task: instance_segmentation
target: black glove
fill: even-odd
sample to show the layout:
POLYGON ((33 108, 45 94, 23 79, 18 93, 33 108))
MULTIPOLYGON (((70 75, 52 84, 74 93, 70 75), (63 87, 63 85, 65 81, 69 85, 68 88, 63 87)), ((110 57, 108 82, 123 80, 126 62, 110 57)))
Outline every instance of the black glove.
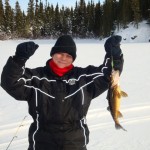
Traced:
POLYGON ((120 73, 120 75, 123 69, 123 65, 124 61, 122 52, 120 48, 120 43, 122 39, 122 37, 118 35, 113 35, 115 36, 112 36, 106 40, 105 45, 104 45, 106 53, 109 57, 113 58, 113 69, 115 70, 119 70, 120 73))
POLYGON ((120 48, 120 43, 122 39, 122 37, 118 35, 113 35, 115 36, 112 36, 106 40, 105 45, 104 45, 106 53, 111 57, 113 57, 113 59, 119 59, 122 53, 122 52, 120 48))
POLYGON ((29 57, 33 55, 36 50, 39 46, 33 42, 32 41, 30 42, 25 42, 18 45, 16 49, 15 57, 17 57, 17 58, 26 60, 30 58, 29 57))
POLYGON ((123 69, 124 59, 122 54, 120 57, 121 58, 115 59, 113 61, 113 69, 115 70, 119 70, 120 75, 123 69))

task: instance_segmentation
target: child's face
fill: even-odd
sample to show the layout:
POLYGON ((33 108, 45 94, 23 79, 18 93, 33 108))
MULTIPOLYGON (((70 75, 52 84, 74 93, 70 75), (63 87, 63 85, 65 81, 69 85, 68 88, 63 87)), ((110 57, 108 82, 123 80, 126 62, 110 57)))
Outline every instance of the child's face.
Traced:
POLYGON ((73 63, 73 59, 72 56, 67 53, 55 53, 52 57, 52 58, 55 63, 59 68, 63 68, 68 66, 72 64, 73 63))

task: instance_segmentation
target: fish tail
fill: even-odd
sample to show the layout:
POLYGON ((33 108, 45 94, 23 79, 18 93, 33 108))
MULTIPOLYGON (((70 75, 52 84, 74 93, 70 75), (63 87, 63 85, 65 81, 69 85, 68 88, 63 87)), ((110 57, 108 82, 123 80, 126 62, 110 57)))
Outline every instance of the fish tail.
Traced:
POLYGON ((128 131, 122 127, 119 123, 115 123, 115 128, 117 129, 121 129, 125 131, 128 131))

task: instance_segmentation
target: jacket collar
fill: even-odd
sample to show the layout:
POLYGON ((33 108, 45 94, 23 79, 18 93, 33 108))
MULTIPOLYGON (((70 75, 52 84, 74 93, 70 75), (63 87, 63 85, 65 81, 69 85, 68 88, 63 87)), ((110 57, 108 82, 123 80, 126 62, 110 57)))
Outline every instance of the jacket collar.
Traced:
POLYGON ((69 74, 73 72, 74 66, 73 66, 71 70, 70 70, 62 76, 61 77, 54 73, 52 69, 52 68, 49 67, 49 61, 53 60, 52 59, 48 59, 50 60, 47 60, 45 68, 46 72, 46 73, 48 76, 52 75, 53 76, 57 79, 66 79, 66 78, 69 74))

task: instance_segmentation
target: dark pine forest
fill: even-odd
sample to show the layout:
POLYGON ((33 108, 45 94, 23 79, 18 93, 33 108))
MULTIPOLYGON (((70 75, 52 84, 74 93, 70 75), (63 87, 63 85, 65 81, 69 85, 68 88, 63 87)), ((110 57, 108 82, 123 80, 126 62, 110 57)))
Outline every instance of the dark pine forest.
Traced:
POLYGON ((99 2, 95 3, 91 0, 87 3, 83 0, 75 3, 74 6, 70 7, 63 6, 59 6, 59 2, 55 7, 53 5, 44 0, 44 5, 42 0, 29 0, 27 9, 24 13, 18 1, 16 0, 15 9, 10 6, 9 0, 4 1, 0 0, 0 39, 5 39, 12 38, 10 39, 19 38, 56 38, 63 34, 69 34, 77 38, 99 38, 101 39, 109 36, 113 34, 116 29, 118 30, 121 28, 127 28, 128 24, 132 22, 135 27, 138 28, 138 24, 143 20, 147 20, 147 23, 150 24, 150 0, 105 0, 103 4, 99 2))

